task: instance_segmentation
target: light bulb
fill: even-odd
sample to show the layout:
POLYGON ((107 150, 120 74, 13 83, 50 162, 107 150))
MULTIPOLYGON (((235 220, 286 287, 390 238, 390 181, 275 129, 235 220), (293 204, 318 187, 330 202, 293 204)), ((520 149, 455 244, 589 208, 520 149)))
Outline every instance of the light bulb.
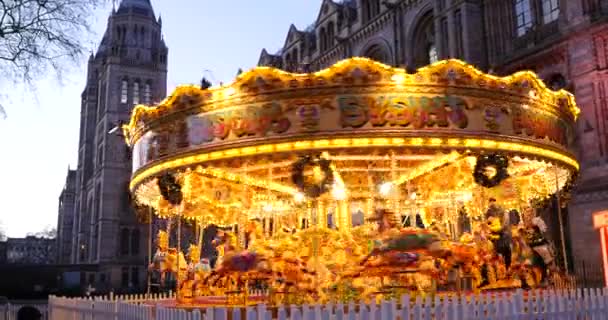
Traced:
POLYGON ((379 191, 381 195, 385 196, 389 194, 392 191, 393 187, 393 183, 391 182, 386 182, 382 184, 381 184, 379 188, 379 191))
POLYGON ((333 189, 332 190, 332 195, 335 200, 344 200, 346 197, 346 192, 344 188, 334 185, 333 189))
POLYGON ((294 194, 294 201, 297 203, 302 203, 305 199, 305 195, 300 192, 298 192, 294 194))

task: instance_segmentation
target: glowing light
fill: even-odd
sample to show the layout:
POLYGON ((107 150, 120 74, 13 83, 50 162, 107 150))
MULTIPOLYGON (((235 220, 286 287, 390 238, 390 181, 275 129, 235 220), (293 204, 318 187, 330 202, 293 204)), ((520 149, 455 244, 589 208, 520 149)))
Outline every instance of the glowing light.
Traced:
POLYGON ((230 96, 236 93, 236 89, 233 87, 229 87, 225 89, 225 94, 228 96, 230 96))
POLYGON ((379 191, 381 195, 386 196, 393 190, 394 184, 391 182, 386 182, 382 184, 381 184, 379 188, 379 191))
MULTIPOLYGON (((394 139, 387 139, 386 146, 391 147, 396 145, 407 148, 414 148, 422 146, 440 149, 466 148, 472 150, 489 148, 489 141, 497 142, 488 149, 498 151, 507 151, 511 153, 519 153, 520 157, 530 156, 563 163, 575 170, 579 170, 579 165, 575 158, 566 152, 542 148, 537 146, 513 142, 498 141, 490 139, 472 139, 452 138, 445 141, 445 145, 433 146, 425 143, 425 139, 419 138, 413 138, 404 142, 400 138, 397 145, 394 139)), ((173 170, 188 166, 197 165, 210 161, 231 158, 229 150, 205 153, 203 152, 192 155, 182 156, 178 158, 159 161, 146 166, 136 171, 130 183, 130 189, 133 190, 144 181, 167 170, 173 170)), ((299 141, 280 144, 270 144, 255 146, 238 147, 240 155, 256 156, 276 152, 285 152, 278 147, 289 143, 291 150, 295 151, 314 150, 313 140, 299 141)), ((266 182, 252 177, 236 175, 234 182, 243 183, 248 185, 262 187, 292 195, 297 192, 294 188, 270 181, 266 182)), ((396 181, 397 185, 435 168, 439 165, 456 160, 460 155, 454 153, 437 159, 418 167, 410 173, 405 174, 396 181)), ((330 144, 327 148, 337 148, 372 147, 370 139, 363 137, 346 139, 330 139, 330 144)), ((227 172, 216 168, 201 168, 198 172, 220 178, 227 178, 227 172)), ((473 164, 476 159, 472 158, 469 161, 473 164)))
POLYGON ((410 199, 412 200, 416 200, 417 196, 416 192, 412 192, 410 195, 410 199))
POLYGON ((405 81, 405 76, 402 74, 396 74, 391 77, 391 80, 398 84, 403 84, 405 81))
POLYGON ((294 194, 294 201, 297 203, 302 203, 305 199, 305 195, 300 192, 298 192, 294 194))
POLYGON ((332 195, 334 199, 340 201, 346 199, 346 192, 344 188, 334 184, 334 185, 332 189, 332 195))
POLYGON ((265 205, 264 203, 263 210, 266 212, 270 212, 274 209, 273 208, 272 204, 268 203, 266 203, 265 205))

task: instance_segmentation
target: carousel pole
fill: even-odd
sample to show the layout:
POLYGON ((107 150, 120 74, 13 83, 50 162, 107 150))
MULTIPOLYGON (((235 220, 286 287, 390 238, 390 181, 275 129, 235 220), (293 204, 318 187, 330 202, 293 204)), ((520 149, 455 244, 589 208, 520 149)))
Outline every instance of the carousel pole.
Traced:
POLYGON ((199 253, 199 257, 202 257, 202 246, 204 231, 205 227, 204 226, 203 218, 201 216, 199 223, 200 221, 199 230, 198 247, 199 253))
POLYGON ((180 294, 180 264, 181 242, 181 216, 182 212, 181 211, 182 206, 180 203, 180 207, 177 208, 178 212, 177 217, 177 247, 176 256, 177 262, 176 269, 176 294, 179 300, 180 294))
MULTIPOLYGON (((396 217, 397 221, 401 221, 401 217, 399 211, 399 186, 395 184, 394 189, 390 198, 391 198, 392 202, 390 206, 393 213, 396 217)), ((398 179, 397 166, 397 160, 394 151, 390 151, 391 171, 391 181, 394 183, 398 179)))
POLYGON ((559 185, 559 174, 557 165, 555 165, 555 174, 556 196, 556 203, 557 207, 558 219, 560 230, 561 246, 563 257, 564 269, 567 273, 568 268, 567 255, 565 241, 564 229, 563 224, 561 210, 561 205, 559 185))
MULTIPOLYGON (((148 215, 149 221, 148 219, 149 224, 148 233, 148 266, 150 266, 152 262, 152 230, 153 232, 152 223, 153 223, 152 218, 152 208, 148 206, 148 215)), ((150 272, 148 272, 147 281, 147 293, 149 296, 151 289, 151 276, 150 272)))

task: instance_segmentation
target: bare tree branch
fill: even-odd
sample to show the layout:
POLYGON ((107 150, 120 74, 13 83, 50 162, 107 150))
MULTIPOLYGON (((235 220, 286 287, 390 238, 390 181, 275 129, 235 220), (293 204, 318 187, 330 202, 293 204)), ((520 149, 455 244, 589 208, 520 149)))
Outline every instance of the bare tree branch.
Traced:
POLYGON ((4 79, 29 82, 51 69, 60 74, 66 63, 77 62, 85 51, 84 43, 87 33, 91 32, 89 22, 92 12, 106 0, 0 0, 0 71, 4 79))

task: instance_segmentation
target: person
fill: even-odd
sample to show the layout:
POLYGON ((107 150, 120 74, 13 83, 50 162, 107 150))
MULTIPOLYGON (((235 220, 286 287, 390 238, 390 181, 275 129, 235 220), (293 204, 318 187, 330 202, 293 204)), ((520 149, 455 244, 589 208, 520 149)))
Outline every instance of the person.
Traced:
POLYGON ((502 210, 498 204, 497 203, 495 198, 490 198, 489 201, 488 208, 485 214, 485 216, 486 220, 487 220, 493 217, 501 218, 501 210, 502 210))
POLYGON ((416 212, 414 216, 414 219, 412 219, 412 215, 410 215, 406 216, 403 225, 407 227, 415 227, 421 229, 425 229, 426 227, 422 218, 420 214, 420 212, 416 212), (414 225, 412 225, 412 220, 414 220, 414 225))
POLYGON ((470 218, 467 214, 466 210, 464 206, 462 206, 458 211, 458 224, 459 232, 461 235, 466 234, 470 234, 472 231, 471 219, 470 218))
POLYGON ((540 269, 541 273, 541 282, 546 282, 548 274, 547 269, 550 267, 554 267, 554 252, 552 251, 551 244, 545 236, 545 233, 548 228, 544 221, 539 217, 534 217, 530 222, 528 227, 527 242, 534 252, 532 264, 540 269))
POLYGON ((509 220, 509 213, 502 209, 497 203, 495 198, 490 198, 488 209, 486 212, 486 218, 491 225, 493 236, 492 240, 497 254, 502 256, 506 269, 508 270, 511 264, 512 257, 511 248, 511 224, 509 220))

